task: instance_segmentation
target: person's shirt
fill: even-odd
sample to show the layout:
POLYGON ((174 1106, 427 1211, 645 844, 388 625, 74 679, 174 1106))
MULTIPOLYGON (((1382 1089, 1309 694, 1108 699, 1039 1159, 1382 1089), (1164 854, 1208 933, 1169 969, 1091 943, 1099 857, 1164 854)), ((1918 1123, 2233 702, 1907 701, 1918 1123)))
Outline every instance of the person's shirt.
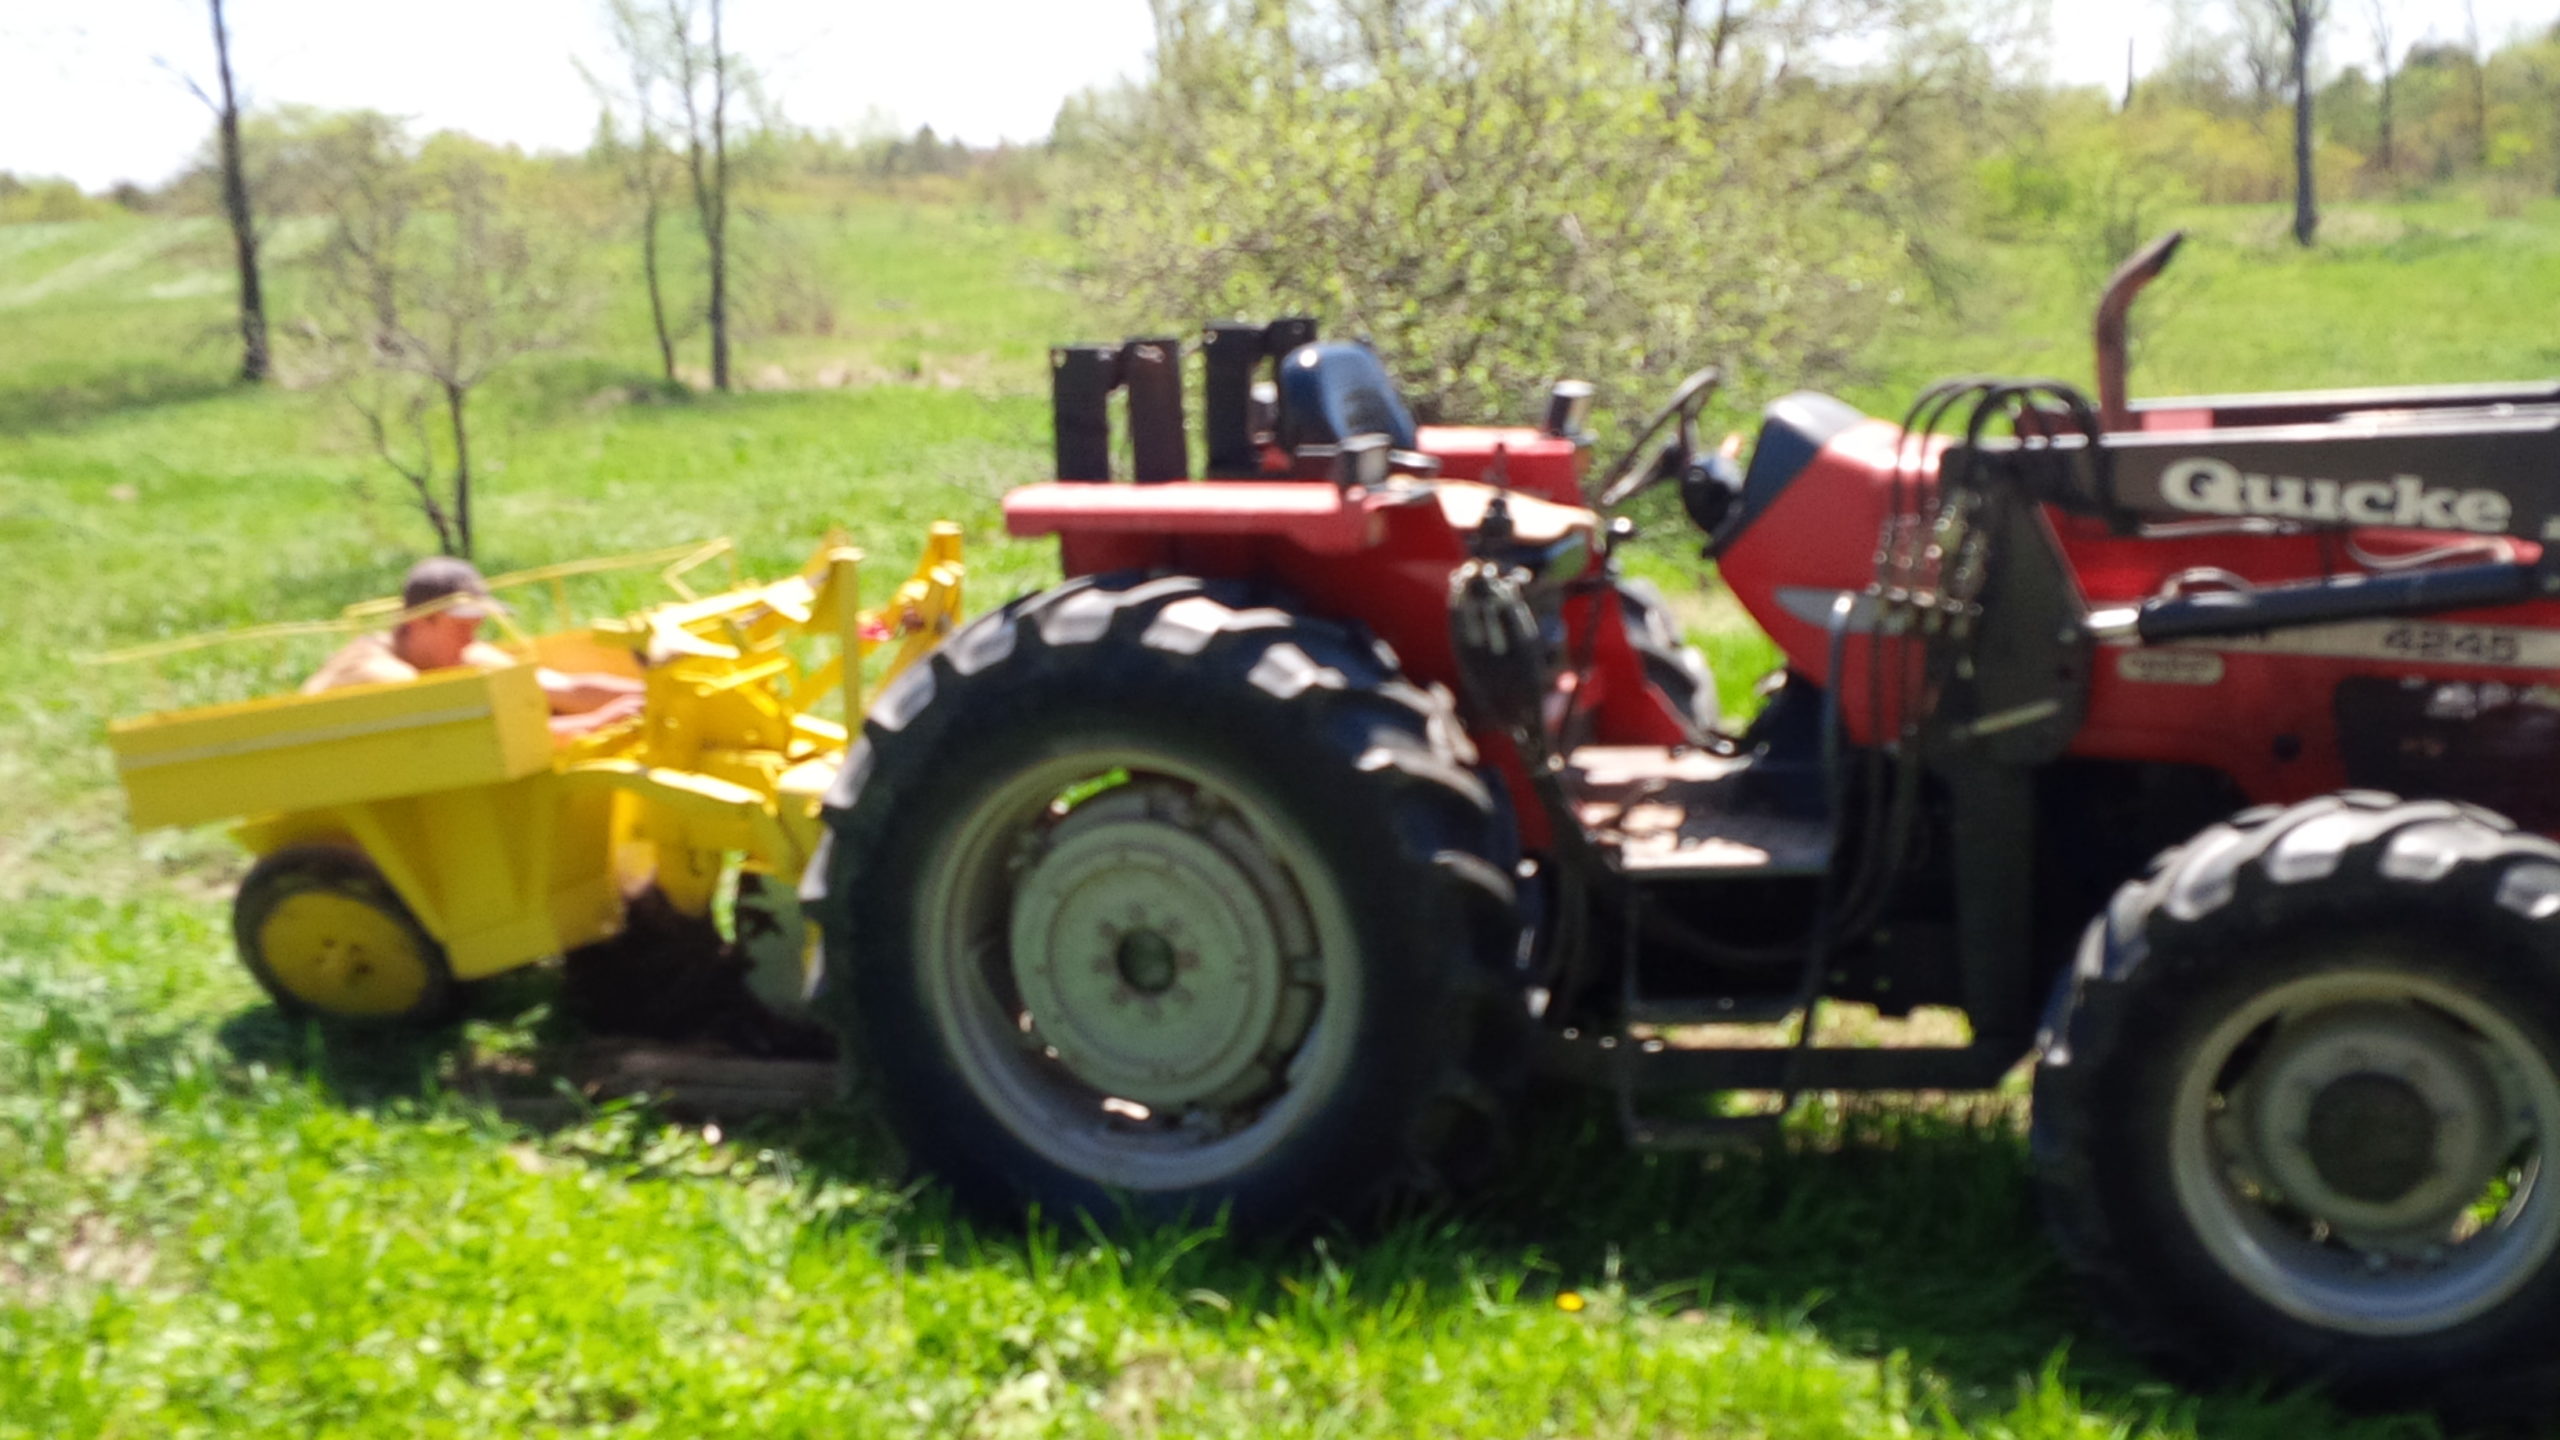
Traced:
MULTIPOLYGON (((328 659, 300 688, 305 695, 356 685, 417 680, 423 672, 399 656, 389 635, 367 634, 355 638, 328 659)), ((474 640, 464 652, 463 664, 483 670, 499 668, 516 663, 514 657, 491 643, 474 640)))

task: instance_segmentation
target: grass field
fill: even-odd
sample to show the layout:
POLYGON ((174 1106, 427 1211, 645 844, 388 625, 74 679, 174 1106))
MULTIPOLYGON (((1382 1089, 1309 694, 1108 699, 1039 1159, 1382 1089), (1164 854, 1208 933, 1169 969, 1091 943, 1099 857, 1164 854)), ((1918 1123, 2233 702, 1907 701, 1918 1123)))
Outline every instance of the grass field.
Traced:
MULTIPOLYGON (((1081 1231, 981 1234, 903 1182, 853 1110, 722 1136, 619 1107, 547 1134, 511 1127, 445 1083, 464 1053, 519 1048, 549 1031, 538 986, 452 1038, 336 1051, 285 1025, 235 969, 224 908, 239 863, 217 833, 129 834, 99 739, 106 716, 283 684, 310 654, 240 652, 140 670, 73 667, 71 655, 215 627, 313 615, 391 588, 424 534, 320 394, 231 387, 221 248, 203 223, 136 221, 0 228, 0 774, 0 1394, 0 1434, 1170 1434, 2275 1436, 2425 1434, 2422 1420, 2349 1420, 2299 1398, 2184 1395, 2144 1375, 2085 1325, 2027 1206, 2014 1097, 1961 1105, 1814 1105, 1778 1150, 1717 1158, 1629 1156, 1587 1116, 1542 1121, 1534 1166, 1466 1212, 1270 1251, 1189 1233, 1102 1244, 1081 1231)), ((819 247, 836 311, 823 332, 770 335, 747 347, 749 377, 833 386, 650 402, 636 310, 609 313, 596 349, 538 357, 490 391, 483 563, 492 570, 727 533, 755 567, 792 565, 833 524, 899 569, 929 517, 965 524, 979 606, 1043 581, 1051 557, 1000 536, 997 498, 1044 466, 1041 348, 1079 327, 1047 237, 964 211, 853 206, 819 247)), ((2560 205, 2493 220, 2453 203, 2333 215, 2331 248, 2306 258, 2280 245, 2272 212, 2211 214, 2153 311, 2135 382, 2146 393, 2560 374, 2560 205)), ((1974 262, 1961 303, 1893 336, 1847 393, 1886 412, 1937 373, 1998 368, 2085 377, 2083 275, 2059 256, 2023 246, 1974 262)), ((1690 611, 1739 694, 1759 653, 1707 600, 1690 611)), ((1696 583, 1666 520, 1636 564, 1676 588, 1696 583)))

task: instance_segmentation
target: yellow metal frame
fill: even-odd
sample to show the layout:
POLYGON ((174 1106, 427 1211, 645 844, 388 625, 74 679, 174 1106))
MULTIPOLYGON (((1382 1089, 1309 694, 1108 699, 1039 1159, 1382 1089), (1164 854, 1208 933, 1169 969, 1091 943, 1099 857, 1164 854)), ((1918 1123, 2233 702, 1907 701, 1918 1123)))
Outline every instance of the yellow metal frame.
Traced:
MULTIPOLYGON (((761 873, 796 878, 817 846, 819 800, 845 755, 848 727, 811 711, 838 696, 849 718, 863 712, 865 662, 876 659, 882 680, 922 657, 960 621, 965 574, 958 526, 934 523, 917 567, 882 606, 859 607, 860 552, 839 541, 824 545, 799 575, 697 595, 683 576, 728 551, 724 543, 496 576, 492 590, 551 584, 573 574, 657 565, 678 599, 590 626, 516 639, 519 656, 557 669, 635 674, 645 687, 638 717, 555 744, 533 663, 114 721, 108 734, 137 828, 234 819, 237 839, 257 856, 294 844, 332 840, 360 847, 439 943, 458 979, 484 978, 619 932, 626 898, 653 881, 683 913, 704 914, 731 860, 761 873)), ((153 645, 103 659, 135 659, 320 627, 292 624, 153 645)), ((393 601, 361 604, 325 628, 357 628, 407 614, 393 601)))

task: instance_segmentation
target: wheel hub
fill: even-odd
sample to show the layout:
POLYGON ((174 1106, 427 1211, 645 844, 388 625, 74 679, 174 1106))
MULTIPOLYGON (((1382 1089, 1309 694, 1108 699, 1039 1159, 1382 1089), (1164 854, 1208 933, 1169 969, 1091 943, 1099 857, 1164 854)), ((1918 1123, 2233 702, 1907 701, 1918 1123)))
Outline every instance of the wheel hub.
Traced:
POLYGON ((2285 1199, 2356 1243, 2387 1250, 2440 1241, 2500 1171, 2509 1139, 2499 1087, 2487 1064, 2458 1027, 2414 1005, 2372 1004, 2341 1007, 2279 1031, 2252 1070, 2239 1101, 2257 1167, 2285 1199))
POLYGON ((1017 882, 1009 930, 1011 974, 1026 1012, 1025 1030, 1081 1082, 1103 1093, 1164 1111, 1237 1102, 1269 1087, 1312 1014, 1312 995, 1295 979, 1307 966, 1313 927, 1301 903, 1244 831, 1177 786, 1139 781, 1080 803, 1048 833, 1017 882))
POLYGON ((362 1017, 400 1015, 416 1005, 430 981, 425 957, 401 921, 374 905, 348 895, 315 891, 293 895, 277 905, 258 928, 258 945, 270 973, 284 989, 327 1014, 362 1017))
POLYGON ((2342 1194, 2361 1202, 2383 1206, 2406 1196, 2434 1172, 2439 1126, 2418 1090, 2396 1076, 2361 1071, 2332 1082, 2320 1091, 2309 1108, 2306 1146, 2310 1162, 2324 1182, 2342 1194))
POLYGON ((1164 994, 1177 980, 1184 956, 1166 936, 1154 930, 1140 929, 1123 934, 1114 950, 1116 967, 1124 982, 1137 994, 1150 997, 1164 994))

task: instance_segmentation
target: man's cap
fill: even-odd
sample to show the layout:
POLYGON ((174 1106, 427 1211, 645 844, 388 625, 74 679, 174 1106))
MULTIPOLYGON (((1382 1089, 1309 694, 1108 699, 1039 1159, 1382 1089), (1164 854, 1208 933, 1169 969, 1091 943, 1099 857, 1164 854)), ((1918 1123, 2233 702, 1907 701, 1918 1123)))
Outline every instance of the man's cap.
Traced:
POLYGON ((418 561, 408 572, 402 592, 403 610, 413 611, 456 596, 466 597, 438 607, 438 613, 447 613, 471 620, 485 619, 505 608, 493 598, 484 577, 469 561, 450 556, 434 556, 418 561))

